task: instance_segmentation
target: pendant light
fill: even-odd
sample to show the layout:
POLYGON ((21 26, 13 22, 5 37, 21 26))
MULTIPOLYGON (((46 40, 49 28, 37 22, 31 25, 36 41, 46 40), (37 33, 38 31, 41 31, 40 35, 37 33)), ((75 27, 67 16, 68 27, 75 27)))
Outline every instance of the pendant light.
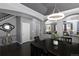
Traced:
POLYGON ((55 6, 53 10, 53 13, 47 16, 47 19, 52 21, 53 20, 54 21, 55 19, 55 21, 63 19, 65 17, 64 14, 59 11, 60 10, 56 8, 56 3, 55 6), (54 12, 57 10, 59 12, 54 12))

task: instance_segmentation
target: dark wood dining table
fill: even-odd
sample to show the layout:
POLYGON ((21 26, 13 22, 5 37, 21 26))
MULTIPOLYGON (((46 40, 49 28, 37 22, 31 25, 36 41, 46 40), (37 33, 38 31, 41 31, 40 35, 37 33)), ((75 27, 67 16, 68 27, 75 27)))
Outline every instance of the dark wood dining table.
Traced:
POLYGON ((47 54, 50 53, 53 55, 58 56, 78 56, 79 54, 79 44, 77 43, 69 43, 64 41, 58 40, 56 41, 58 41, 58 45, 56 45, 52 42, 56 39, 45 39, 43 40, 37 41, 33 41, 31 44, 36 47, 42 49, 43 51, 47 51, 47 54))

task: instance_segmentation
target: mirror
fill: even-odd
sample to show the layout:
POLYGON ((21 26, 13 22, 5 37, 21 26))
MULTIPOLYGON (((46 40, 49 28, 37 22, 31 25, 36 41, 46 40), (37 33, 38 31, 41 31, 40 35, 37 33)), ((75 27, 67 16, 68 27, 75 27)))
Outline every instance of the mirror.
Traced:
POLYGON ((56 32, 56 23, 51 23, 53 24, 46 24, 46 33, 49 33, 56 32))

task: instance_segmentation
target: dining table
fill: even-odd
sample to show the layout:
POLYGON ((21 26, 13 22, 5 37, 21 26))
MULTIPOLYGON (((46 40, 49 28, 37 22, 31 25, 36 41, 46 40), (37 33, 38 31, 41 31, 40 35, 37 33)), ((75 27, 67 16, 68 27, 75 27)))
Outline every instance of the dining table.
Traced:
POLYGON ((31 44, 37 48, 41 49, 42 51, 48 53, 46 54, 50 56, 50 54, 56 56, 79 56, 79 44, 77 43, 75 43, 71 42, 73 43, 68 43, 68 42, 54 39, 43 39, 45 40, 33 41, 31 44))

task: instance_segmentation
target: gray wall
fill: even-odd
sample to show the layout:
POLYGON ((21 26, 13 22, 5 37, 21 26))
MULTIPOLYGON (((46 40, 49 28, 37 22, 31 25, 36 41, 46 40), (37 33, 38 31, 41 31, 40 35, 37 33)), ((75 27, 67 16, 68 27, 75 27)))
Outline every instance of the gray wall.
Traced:
POLYGON ((16 34, 17 42, 20 43, 21 41, 21 18, 20 20, 21 17, 20 16, 16 16, 16 32, 17 36, 16 34))
POLYGON ((77 23, 77 32, 79 32, 79 20, 77 23))

